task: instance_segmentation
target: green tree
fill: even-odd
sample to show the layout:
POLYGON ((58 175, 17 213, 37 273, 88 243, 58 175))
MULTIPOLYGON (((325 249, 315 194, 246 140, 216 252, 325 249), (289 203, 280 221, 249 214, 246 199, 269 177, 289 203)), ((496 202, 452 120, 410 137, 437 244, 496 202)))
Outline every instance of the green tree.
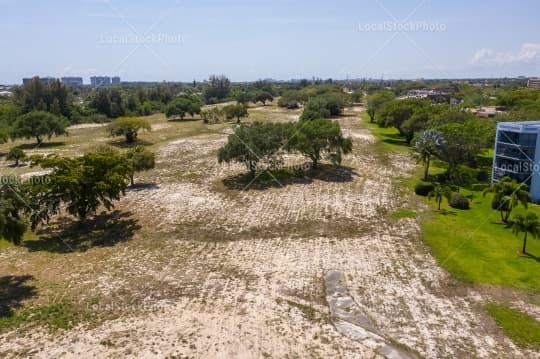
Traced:
POLYGON ((192 99, 186 98, 178 98, 173 101, 167 106, 166 110, 166 114, 167 118, 171 118, 177 116, 182 120, 183 120, 186 114, 191 114, 189 115, 193 117, 195 114, 199 114, 201 111, 201 106, 200 102, 192 99))
POLYGON ((0 183, 0 238, 3 238, 15 244, 19 245, 26 230, 26 222, 24 218, 24 214, 27 209, 26 203, 28 203, 25 193, 19 185, 17 181, 9 181, 10 178, 16 178, 11 176, 9 177, 3 177, 3 179, 0 183))
POLYGON ((137 137, 140 130, 150 131, 151 127, 150 123, 146 119, 131 117, 122 117, 114 120, 107 126, 107 130, 112 137, 119 136, 125 136, 126 142, 131 143, 135 141, 137 137))
POLYGON ((107 89, 100 88, 94 96, 89 105, 92 108, 96 111, 110 118, 112 117, 111 102, 107 89))
POLYGON ((428 198, 430 199, 434 198, 438 205, 438 209, 440 212, 441 208, 441 205, 443 198, 446 198, 448 202, 451 198, 452 192, 449 186, 442 185, 439 183, 435 183, 435 186, 433 190, 428 194, 428 198))
POLYGON ((201 119, 202 117, 204 123, 208 124, 208 123, 212 124, 222 122, 222 119, 227 115, 225 115, 223 110, 217 107, 215 107, 208 110, 205 110, 201 111, 201 119))
POLYGON ((228 163, 235 162, 245 164, 246 168, 250 171, 253 178, 259 168, 261 163, 269 163, 277 155, 279 151, 286 143, 291 126, 287 124, 264 122, 255 122, 251 124, 242 124, 236 127, 233 134, 230 135, 226 144, 218 150, 218 159, 219 163, 228 163))
POLYGON ((25 159, 26 158, 26 154, 25 153, 21 148, 17 147, 13 147, 8 153, 6 157, 7 160, 11 160, 15 161, 14 165, 17 167, 18 166, 20 161, 25 159))
POLYGON ((526 209, 531 198, 529 194, 527 185, 523 183, 519 183, 507 176, 506 176, 494 183, 491 187, 484 190, 483 194, 485 197, 487 193, 493 193, 492 203, 491 204, 492 208, 500 211, 501 221, 507 224, 512 210, 520 204, 526 209))
POLYGON ((451 178, 459 165, 465 165, 476 166, 476 162, 477 156, 484 152, 486 148, 492 146, 493 140, 492 130, 488 124, 483 123, 476 119, 472 119, 462 123, 447 123, 437 128, 443 135, 446 141, 446 145, 439 158, 447 163, 448 167, 447 172, 451 178))
POLYGON ((231 81, 224 75, 219 76, 214 75, 210 76, 206 87, 204 91, 204 97, 207 103, 212 103, 216 101, 219 101, 228 97, 231 90, 231 81))
POLYGON ((292 90, 288 90, 290 91, 285 91, 279 99, 277 105, 280 107, 290 109, 295 109, 299 108, 300 103, 303 103, 305 100, 304 95, 302 94, 298 91, 292 90))
POLYGON ((15 89, 13 100, 16 105, 21 109, 22 113, 26 113, 34 111, 48 111, 60 116, 69 117, 72 105, 69 90, 64 84, 57 80, 53 81, 47 85, 42 82, 39 77, 34 77, 31 81, 15 89))
POLYGON ((311 121, 301 121, 295 124, 295 131, 287 145, 289 149, 296 150, 312 160, 313 168, 317 168, 318 164, 322 158, 326 158, 330 159, 332 163, 336 164, 341 163, 342 158, 342 154, 346 154, 352 152, 352 142, 350 138, 344 138, 342 134, 341 129, 338 122, 333 121, 326 119, 316 119, 311 121))
POLYGON ((69 158, 52 155, 42 158, 36 161, 42 168, 52 170, 49 174, 45 175, 41 181, 35 181, 28 187, 34 209, 31 216, 32 226, 34 228, 43 221, 48 221, 52 215, 59 214, 63 207, 70 214, 77 217, 82 221, 102 206, 109 210, 114 207, 114 202, 120 199, 128 185, 130 169, 129 165, 123 156, 113 154, 107 151, 86 153, 82 157, 69 158))
POLYGON ((244 117, 248 117, 249 115, 247 106, 246 106, 242 104, 234 104, 232 105, 228 105, 223 108, 223 110, 225 113, 227 118, 230 119, 235 118, 237 119, 237 123, 240 123, 240 119, 244 117))
POLYGON ((373 123, 375 122, 377 113, 380 108, 385 102, 393 100, 395 96, 392 92, 388 91, 379 91, 368 97, 367 104, 367 112, 370 118, 370 122, 373 123))
POLYGON ((429 169, 432 158, 436 156, 440 155, 446 144, 441 132, 431 129, 423 132, 416 138, 414 146, 414 150, 422 163, 424 168, 424 180, 427 180, 429 175, 429 169))
POLYGON ((273 97, 270 92, 264 91, 258 91, 255 96, 254 98, 255 102, 261 102, 265 106, 267 101, 271 102, 273 101, 273 97))
POLYGON ((136 172, 145 171, 155 168, 155 154, 151 151, 145 148, 144 146, 139 145, 133 147, 128 150, 126 154, 126 158, 128 162, 130 170, 129 174, 131 186, 135 185, 134 184, 134 175, 136 172))
POLYGON ((32 111, 17 118, 14 124, 10 135, 13 138, 35 138, 38 144, 42 143, 45 136, 49 139, 54 135, 58 136, 66 134, 66 128, 68 124, 67 120, 65 118, 59 117, 47 112, 41 111, 32 111))
POLYGON ((0 144, 4 144, 4 143, 8 142, 9 138, 10 129, 6 126, 0 126, 0 144))
POLYGON ((524 232, 523 244, 522 249, 522 253, 526 255, 526 250, 527 238, 529 234, 535 239, 538 239, 540 236, 540 221, 535 213, 527 212, 525 215, 521 214, 516 214, 513 218, 512 227, 512 231, 516 236, 524 232))

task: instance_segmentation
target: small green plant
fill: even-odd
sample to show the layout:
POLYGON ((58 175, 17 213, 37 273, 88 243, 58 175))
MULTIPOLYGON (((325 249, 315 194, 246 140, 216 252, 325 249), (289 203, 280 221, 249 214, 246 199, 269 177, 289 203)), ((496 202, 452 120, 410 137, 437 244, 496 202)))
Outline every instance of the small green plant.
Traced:
POLYGON ((435 186, 433 190, 428 194, 428 198, 430 199, 434 198, 438 205, 438 209, 440 212, 441 208, 441 203, 444 197, 445 198, 450 202, 451 198, 452 192, 450 187, 436 183, 435 182, 435 186))

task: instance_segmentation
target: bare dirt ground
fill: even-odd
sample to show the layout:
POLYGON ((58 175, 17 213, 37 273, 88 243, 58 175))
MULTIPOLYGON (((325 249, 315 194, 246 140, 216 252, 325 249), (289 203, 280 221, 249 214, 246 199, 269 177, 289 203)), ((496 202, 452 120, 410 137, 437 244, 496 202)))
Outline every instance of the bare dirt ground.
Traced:
POLYGON ((69 330, 51 332, 39 327, 25 332, 9 331, 0 335, 0 357, 77 358, 82 357, 109 358, 132 357, 183 358, 291 358, 310 357, 383 358, 375 341, 347 336, 336 330, 327 304, 325 279, 329 270, 342 272, 349 295, 385 336, 411 350, 412 354, 429 358, 530 358, 540 354, 517 349, 482 310, 484 294, 458 283, 440 268, 420 239, 420 229, 415 218, 392 219, 391 212, 402 208, 419 209, 420 205, 404 190, 400 180, 411 175, 416 163, 403 154, 382 154, 375 149, 376 141, 359 120, 360 109, 353 109, 339 120, 346 134, 354 139, 354 153, 347 155, 339 174, 292 183, 274 183, 266 188, 253 187, 243 191, 231 186, 236 175, 246 171, 242 168, 218 165, 215 152, 226 140, 227 130, 166 140, 159 146, 156 170, 141 175, 139 182, 147 183, 130 191, 116 208, 121 211, 129 211, 141 227, 132 237, 113 246, 95 247, 80 253, 59 253, 10 248, 0 252, 2 273, 34 275, 42 302, 59 300, 56 293, 79 300, 97 317, 104 318, 69 330))

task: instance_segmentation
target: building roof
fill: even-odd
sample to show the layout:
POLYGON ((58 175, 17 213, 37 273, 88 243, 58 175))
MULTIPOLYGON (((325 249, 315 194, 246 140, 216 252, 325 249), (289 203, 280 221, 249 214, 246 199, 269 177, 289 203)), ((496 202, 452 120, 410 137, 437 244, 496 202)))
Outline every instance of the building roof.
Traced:
POLYGON ((497 124, 497 130, 504 130, 516 132, 532 132, 537 133, 540 129, 540 120, 538 121, 530 121, 508 122, 501 122, 497 124))

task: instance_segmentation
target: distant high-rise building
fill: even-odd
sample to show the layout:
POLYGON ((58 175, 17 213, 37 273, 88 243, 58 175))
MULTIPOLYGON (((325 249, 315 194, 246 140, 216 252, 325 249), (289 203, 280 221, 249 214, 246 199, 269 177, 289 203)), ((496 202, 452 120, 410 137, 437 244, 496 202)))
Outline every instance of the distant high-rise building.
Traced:
POLYGON ((112 85, 120 85, 121 80, 120 77, 116 76, 114 77, 112 77, 112 85))
POLYGON ((540 89, 540 78, 530 78, 528 81, 527 87, 531 88, 540 89))
MULTIPOLYGON (((57 80, 56 78, 52 77, 43 77, 35 76, 39 79, 40 79, 43 84, 48 85, 57 80)), ((23 81, 23 85, 25 85, 31 82, 33 78, 23 78, 22 83, 23 81)))
POLYGON ((111 85, 111 78, 108 76, 92 76, 90 79, 92 87, 93 86, 107 86, 111 85))
POLYGON ((61 80, 66 86, 70 86, 75 87, 84 85, 83 84, 83 78, 81 77, 62 77, 61 80))

